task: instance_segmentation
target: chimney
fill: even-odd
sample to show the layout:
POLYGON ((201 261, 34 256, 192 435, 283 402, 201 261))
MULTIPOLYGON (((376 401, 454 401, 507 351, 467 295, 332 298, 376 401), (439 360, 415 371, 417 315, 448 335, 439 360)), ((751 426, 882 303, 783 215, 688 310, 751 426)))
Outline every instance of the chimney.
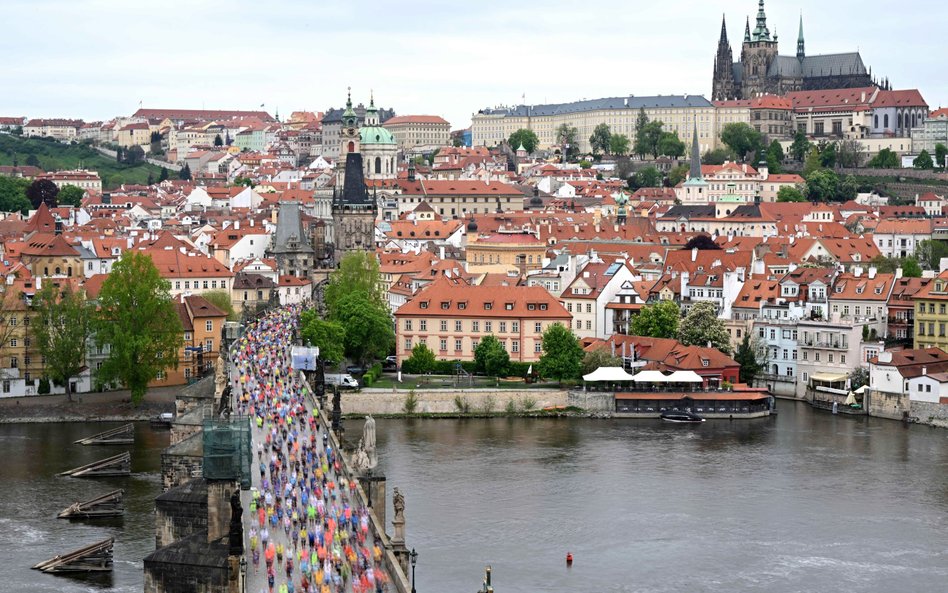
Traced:
POLYGON ((923 366, 921 370, 922 375, 925 376, 927 375, 927 366, 923 366))
POLYGON ((856 278, 861 277, 863 270, 862 266, 857 266, 853 268, 853 273, 856 278))
POLYGON ((869 279, 874 279, 876 275, 877 271, 877 270, 874 266, 870 266, 868 269, 868 273, 867 274, 869 279))
POLYGON ((240 226, 239 220, 235 220, 233 223, 233 229, 235 230, 239 230, 240 226))
POLYGON ((897 267, 895 271, 895 279, 899 279, 903 277, 903 271, 901 267, 897 267))
POLYGON ((439 259, 444 261, 445 257, 445 248, 443 245, 439 247, 439 259))
POLYGON ((694 247, 696 248, 692 248, 691 259, 692 262, 696 262, 698 253, 698 248, 694 247))

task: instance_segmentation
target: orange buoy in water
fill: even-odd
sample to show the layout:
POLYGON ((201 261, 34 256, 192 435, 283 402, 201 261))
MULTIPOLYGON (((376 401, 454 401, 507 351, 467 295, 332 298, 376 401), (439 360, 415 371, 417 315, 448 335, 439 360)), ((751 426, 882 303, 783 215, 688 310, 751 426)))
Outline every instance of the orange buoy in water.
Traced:
POLYGON ((566 558, 566 562, 567 566, 571 566, 573 562, 573 556, 571 553, 567 553, 566 558))

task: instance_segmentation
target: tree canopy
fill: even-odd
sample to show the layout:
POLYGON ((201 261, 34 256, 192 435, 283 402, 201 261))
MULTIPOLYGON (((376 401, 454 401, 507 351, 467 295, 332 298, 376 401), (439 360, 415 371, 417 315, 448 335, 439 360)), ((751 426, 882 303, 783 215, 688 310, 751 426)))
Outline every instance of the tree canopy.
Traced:
POLYGON ((723 321, 717 317, 716 307, 712 302, 702 301, 693 305, 681 322, 679 329, 678 340, 685 345, 707 346, 708 344, 729 355, 732 350, 730 340, 730 336, 726 329, 723 321))
POLYGON ((630 333, 634 335, 661 338, 677 339, 680 317, 680 310, 677 304, 669 300, 665 300, 645 307, 632 319, 630 333))
POLYGON ((528 129, 521 128, 511 134, 508 140, 508 143, 513 150, 517 150, 522 145, 528 154, 532 154, 537 148, 539 140, 535 132, 528 129))
POLYGON ((31 207, 31 203, 26 196, 26 191, 30 184, 28 179, 16 177, 9 177, 0 175, 0 212, 19 212, 25 215, 31 207))
POLYGON ((934 167, 934 162, 930 154, 927 150, 923 149, 913 161, 913 168, 921 170, 932 170, 934 167))
POLYGON ((85 190, 73 185, 66 185, 60 189, 56 200, 61 204, 68 205, 76 207, 80 206, 82 198, 85 196, 85 190))
POLYGON ((352 360, 361 364, 387 356, 394 347, 395 336, 392 322, 387 306, 376 301, 364 289, 349 292, 341 297, 334 305, 330 319, 345 327, 345 354, 352 360))
POLYGON ((557 144, 566 147, 566 154, 563 155, 564 162, 568 159, 573 157, 577 154, 579 149, 578 144, 578 130, 575 126, 571 126, 563 122, 556 130, 556 138, 557 144))
POLYGON ((673 187, 685 180, 690 172, 690 166, 683 164, 673 168, 668 172, 667 177, 669 186, 673 187))
POLYGON ((777 202, 802 202, 806 201, 806 198, 801 190, 795 186, 785 185, 778 191, 777 198, 777 202))
POLYGON ((47 281, 35 295, 32 302, 33 309, 37 314, 33 328, 33 335, 37 342, 38 350, 45 359, 45 368, 49 379, 65 386, 67 399, 72 400, 70 379, 79 375, 82 370, 90 328, 92 310, 82 293, 73 291, 70 284, 64 283, 61 290, 53 281, 47 281))
POLYGON ((98 373, 103 382, 119 381, 130 389, 132 401, 138 403, 144 398, 149 382, 157 378, 162 371, 177 364, 179 351, 183 342, 182 326, 170 294, 170 283, 163 279, 149 256, 139 251, 130 250, 123 253, 102 285, 98 299, 99 311, 93 323, 97 344, 110 346, 109 356, 98 373))
POLYGON ((810 152, 811 145, 803 131, 798 130, 795 134, 793 142, 789 149, 791 156, 798 162, 802 162, 810 152))
POLYGON ((630 140, 625 134, 612 134, 610 138, 609 151, 612 155, 621 156, 628 155, 630 148, 630 140))
POLYGON ((683 250, 690 250, 696 248, 700 250, 720 250, 721 248, 709 235, 701 234, 697 234, 688 241, 682 249, 683 250))
POLYGON ((732 160, 733 156, 727 148, 719 148, 714 150, 708 151, 702 155, 701 163, 705 165, 721 165, 727 161, 732 160))
POLYGON ((559 381, 576 379, 580 376, 584 354, 582 347, 573 332, 562 324, 556 323, 548 327, 544 332, 542 338, 543 353, 539 359, 538 369, 541 376, 559 381))
POLYGON ((188 181, 192 179, 192 174, 189 166, 186 162, 184 166, 179 172, 178 175, 179 179, 184 180, 188 180, 188 181))
POLYGON ((945 168, 946 164, 946 156, 948 156, 948 146, 943 143, 937 143, 935 147, 935 163, 937 167, 941 168, 945 168))
POLYGON ((300 335, 304 343, 308 343, 319 348, 320 352, 320 358, 333 364, 337 364, 343 361, 345 355, 346 329, 342 324, 332 321, 320 319, 316 311, 311 309, 303 312, 300 317, 300 335))
POLYGON ((634 152, 642 158, 647 154, 657 157, 661 152, 661 144, 664 132, 663 127, 663 122, 657 120, 647 122, 637 134, 634 145, 634 152))
POLYGON ((883 148, 868 162, 868 166, 872 168, 899 168, 900 164, 898 155, 888 148, 883 148))
POLYGON ((361 291, 365 293, 371 302, 384 306, 386 299, 379 270, 379 262, 374 252, 362 251, 356 251, 344 255, 338 268, 330 274, 324 293, 324 302, 331 318, 334 313, 334 308, 341 298, 350 292, 361 291))
POLYGON ((425 374, 434 370, 436 362, 436 358, 434 352, 429 348, 425 342, 420 342, 413 346, 411 356, 405 362, 403 370, 409 373, 418 374, 425 374))
POLYGON ((491 376, 498 377, 505 374, 509 366, 509 355, 506 351, 502 343, 493 335, 487 335, 479 342, 474 354, 476 370, 486 375, 491 376))
POLYGON ((741 122, 726 124, 721 132, 721 140, 726 145, 738 156, 741 161, 746 161, 748 156, 760 150, 763 140, 762 134, 748 124, 741 122))
POLYGON ((601 153, 609 153, 610 145, 612 135, 609 126, 604 123, 599 123, 594 129, 592 134, 589 139, 590 146, 594 154, 601 153))
POLYGON ((680 158, 684 156, 686 151, 686 147, 684 143, 678 136, 677 132, 663 132, 659 139, 657 150, 658 154, 671 158, 680 158))
POLYGON ((638 189, 644 187, 658 187, 662 181, 662 173, 655 166, 649 166, 641 169, 632 175, 629 179, 629 186, 633 189, 638 189))
POLYGON ((214 290, 205 292, 200 295, 213 305, 222 311, 227 315, 227 319, 231 321, 236 321, 238 317, 234 310, 230 294, 224 290, 214 290))
POLYGON ((58 205, 57 198, 60 190, 58 186, 50 180, 45 179, 36 179, 26 188, 26 195, 34 209, 38 209, 41 203, 45 203, 50 208, 54 208, 58 205))
POLYGON ((744 336, 734 356, 735 361, 740 365, 740 382, 751 386, 756 376, 766 369, 766 349, 761 347, 757 340, 752 340, 750 336, 750 332, 745 332, 744 336))
POLYGON ((621 358, 612 354, 607 348, 600 348, 586 353, 583 358, 582 363, 582 374, 588 374, 602 367, 622 367, 623 365, 621 358))

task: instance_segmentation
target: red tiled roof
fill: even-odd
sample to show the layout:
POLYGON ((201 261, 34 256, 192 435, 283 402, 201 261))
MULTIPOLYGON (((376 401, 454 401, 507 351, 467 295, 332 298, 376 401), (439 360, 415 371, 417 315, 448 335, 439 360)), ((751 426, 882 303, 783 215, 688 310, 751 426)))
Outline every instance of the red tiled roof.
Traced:
POLYGON ((513 286, 509 287, 457 285, 448 281, 441 280, 432 283, 395 312, 395 316, 421 316, 505 318, 540 318, 562 320, 571 320, 572 316, 551 294, 541 287, 513 286))

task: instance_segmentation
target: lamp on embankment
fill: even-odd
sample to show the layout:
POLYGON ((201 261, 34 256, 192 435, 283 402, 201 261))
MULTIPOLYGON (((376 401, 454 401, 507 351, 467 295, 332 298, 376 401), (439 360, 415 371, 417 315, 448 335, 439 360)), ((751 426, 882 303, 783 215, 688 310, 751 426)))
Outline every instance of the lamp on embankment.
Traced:
POLYGON ((415 568, 417 560, 418 554, 413 547, 409 555, 412 571, 411 585, 412 583, 411 593, 416 593, 415 584, 415 568))

